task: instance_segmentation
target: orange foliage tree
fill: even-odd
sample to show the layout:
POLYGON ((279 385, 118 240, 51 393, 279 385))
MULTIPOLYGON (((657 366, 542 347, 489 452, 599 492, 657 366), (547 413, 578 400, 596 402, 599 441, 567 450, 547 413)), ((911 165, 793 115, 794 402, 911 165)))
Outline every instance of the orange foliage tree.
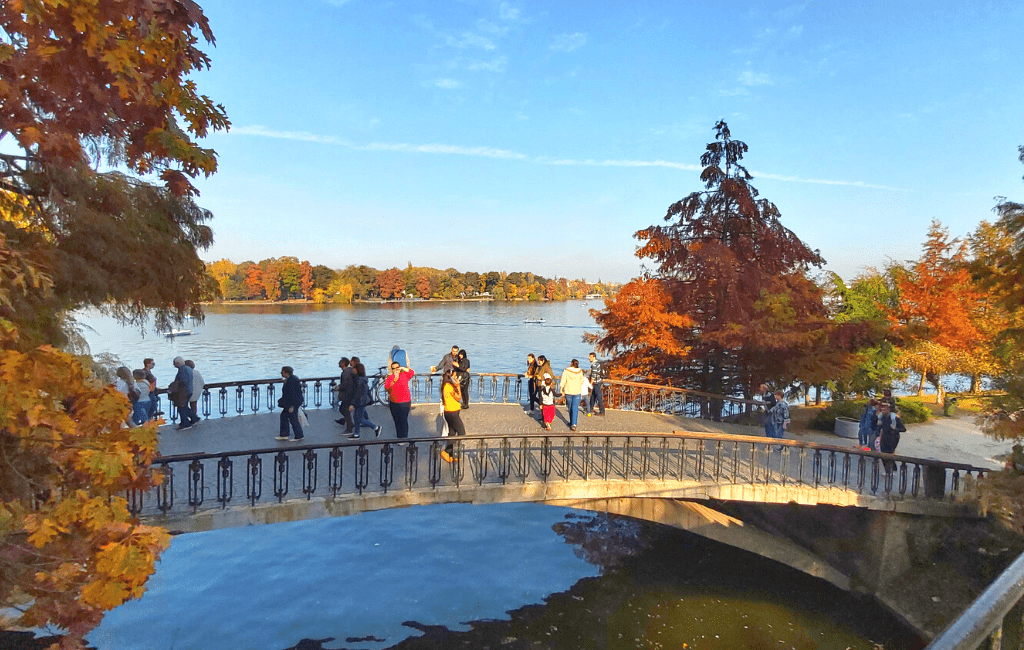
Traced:
POLYGON ((928 377, 939 387, 941 374, 966 370, 958 359, 975 349, 983 337, 974 323, 980 297, 967 265, 967 249, 965 243, 949 239, 947 230, 936 220, 931 223, 923 255, 913 267, 898 274, 899 305, 892 318, 896 334, 903 340, 896 363, 920 373, 919 394, 923 392, 925 382, 928 377))
POLYGON ((24 309, 17 317, 22 335, 58 340, 60 314, 89 304, 138 323, 152 316, 163 329, 189 315, 201 318, 200 302, 216 294, 216 286, 196 252, 212 243, 212 231, 204 223, 211 215, 191 201, 196 194, 190 178, 216 171, 216 153, 195 143, 209 132, 229 127, 223 109, 198 92, 189 74, 209 66, 209 59, 196 45, 199 39, 214 40, 206 17, 192 0, 99 2, 11 0, 0 4, 0 103, 0 137, 8 146, 0 158, 0 225, 11 247, 34 251, 55 285, 48 309, 33 313, 24 309), (132 172, 158 175, 164 183, 161 188, 115 171, 100 173, 97 168, 123 166, 132 172))
POLYGON ((401 297, 404 293, 405 287, 404 279, 400 270, 396 268, 391 268, 380 273, 375 280, 374 285, 381 298, 385 299, 401 297))
POLYGON ((314 284, 313 279, 312 265, 307 260, 300 263, 300 287, 304 298, 308 299, 312 299, 312 292, 314 284))
POLYGON ((6 146, 0 158, 0 466, 0 603, 21 612, 17 625, 57 625, 66 632, 62 645, 77 648, 105 611, 141 594, 168 537, 163 530, 140 525, 122 497, 128 489, 148 489, 160 480, 148 468, 158 446, 154 426, 121 428, 131 405, 112 388, 100 386, 76 359, 51 347, 65 342, 62 326, 67 312, 91 304, 132 323, 154 318, 158 327, 167 327, 189 315, 202 317, 201 302, 215 294, 217 287, 197 253, 211 244, 210 213, 192 202, 197 193, 190 180, 216 171, 216 153, 196 143, 210 132, 229 127, 223 109, 198 92, 192 74, 210 63, 196 43, 214 41, 207 19, 192 0, 97 2, 93 0, 10 0, 0 3, 0 138, 6 146), (149 184, 129 174, 157 175, 163 185, 149 184))
POLYGON ((619 376, 638 376, 719 394, 751 393, 754 386, 769 378, 781 385, 797 381, 819 381, 852 359, 850 351, 863 344, 863 336, 830 322, 820 290, 806 275, 811 267, 821 266, 825 261, 779 222, 780 214, 774 203, 757 198, 757 190, 748 182, 753 178, 740 163, 748 145, 732 139, 726 122, 716 123, 716 137, 701 158, 705 191, 695 192, 670 206, 664 220, 670 225, 646 228, 635 235, 642 242, 636 255, 655 262, 658 269, 631 283, 603 310, 592 312, 605 332, 588 338, 612 357, 611 364, 619 376), (661 322, 647 336, 637 324, 642 318, 647 328, 661 322))
POLYGON ((421 275, 417 278, 415 287, 418 294, 422 299, 429 299, 431 296, 431 285, 429 280, 425 275, 421 275))

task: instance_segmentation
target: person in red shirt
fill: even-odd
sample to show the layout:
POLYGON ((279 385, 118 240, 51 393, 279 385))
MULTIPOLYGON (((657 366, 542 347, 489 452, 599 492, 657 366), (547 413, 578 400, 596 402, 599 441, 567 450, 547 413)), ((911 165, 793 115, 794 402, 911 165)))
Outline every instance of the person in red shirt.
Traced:
POLYGON ((403 366, 399 362, 392 361, 390 368, 390 373, 385 380, 385 387, 389 400, 389 406, 395 425, 396 437, 400 439, 408 438, 409 429, 408 420, 411 409, 411 393, 409 383, 415 374, 413 370, 403 366))

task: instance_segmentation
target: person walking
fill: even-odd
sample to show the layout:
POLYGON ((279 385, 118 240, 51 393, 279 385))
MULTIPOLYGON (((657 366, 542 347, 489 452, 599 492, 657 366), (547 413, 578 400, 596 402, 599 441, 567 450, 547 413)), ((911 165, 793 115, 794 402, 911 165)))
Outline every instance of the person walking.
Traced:
POLYGON ((864 449, 869 450, 873 449, 873 444, 874 434, 872 424, 877 410, 878 402, 876 399, 872 399, 865 405, 860 418, 858 432, 858 446, 864 449))
POLYGON ((872 417, 872 429, 878 437, 878 451, 889 454, 895 453, 900 440, 900 434, 906 431, 905 425, 897 413, 893 413, 889 402, 883 400, 878 406, 878 413, 872 417))
POLYGON ((459 367, 456 375, 460 386, 462 409, 469 409, 469 396, 471 379, 470 372, 470 362, 466 350, 463 348, 458 351, 458 361, 459 367))
POLYGON ((540 386, 538 390, 538 396, 542 409, 542 420, 544 429, 550 431, 555 415, 555 388, 553 379, 551 373, 545 373, 540 381, 540 386))
POLYGON ((304 436, 301 424, 298 417, 298 413, 303 403, 303 397, 300 380, 294 374, 293 368, 289 366, 283 366, 280 374, 285 380, 282 389, 282 395, 277 404, 282 408, 279 433, 275 440, 284 441, 289 441, 289 423, 294 435, 293 441, 297 442, 302 440, 304 436))
POLYGON ((772 408, 776 405, 777 401, 774 394, 769 389, 767 384, 762 383, 759 388, 758 396, 759 396, 764 405, 764 428, 766 437, 776 437, 774 429, 773 419, 770 414, 772 408))
POLYGON ((385 387, 389 400, 389 408, 394 421, 397 439, 408 439, 409 429, 408 421, 411 408, 411 392, 409 383, 416 373, 411 369, 403 366, 398 362, 392 361, 390 368, 390 373, 385 380, 385 387))
POLYGON ((535 357, 531 352, 527 356, 527 366, 525 376, 527 379, 527 388, 528 394, 529 412, 535 411, 535 405, 539 403, 539 389, 540 377, 536 374, 539 367, 535 357))
POLYGON ((192 371, 193 379, 193 394, 189 404, 198 417, 198 400, 202 398, 203 393, 205 389, 205 382, 201 373, 196 368, 193 360, 186 360, 185 363, 192 371))
POLYGON ((571 431, 576 431, 577 427, 581 394, 584 377, 584 373, 579 367, 579 363, 577 359, 573 359, 569 367, 564 370, 561 377, 560 386, 560 391, 565 398, 569 417, 569 427, 571 431))
POLYGON ((591 352, 589 355, 590 366, 588 377, 591 384, 591 392, 589 408, 587 410, 587 415, 590 416, 594 413, 595 407, 599 409, 597 414, 600 416, 605 416, 605 407, 603 397, 603 381, 607 376, 607 371, 603 362, 599 361, 595 353, 591 352))
POLYGON ((138 392, 135 387, 135 382, 131 371, 126 366, 120 366, 115 372, 115 379, 114 386, 117 391, 126 397, 131 405, 131 409, 125 417, 124 424, 129 427, 135 426, 134 417, 133 418, 135 406, 138 399, 138 392))
MULTIPOLYGON (((771 422, 771 432, 770 437, 779 438, 784 438, 784 431, 788 428, 790 420, 790 414, 788 404, 784 398, 784 394, 782 390, 776 390, 774 394, 775 403, 768 412, 768 417, 771 422)), ((768 430, 768 426, 766 423, 766 434, 768 430)))
POLYGON ((549 374, 554 380, 554 373, 550 363, 545 355, 539 355, 537 358, 538 369, 537 367, 537 376, 542 378, 545 374, 549 374))
POLYGON ((355 372, 348 358, 342 357, 339 361, 339 367, 342 370, 339 381, 338 392, 339 410, 342 417, 336 420, 337 424, 345 425, 344 435, 353 433, 353 423, 351 409, 355 388, 354 384, 355 372))
POLYGON ((184 359, 179 356, 173 360, 173 364, 178 370, 174 381, 177 389, 174 396, 174 404, 178 408, 181 420, 177 430, 189 430, 201 420, 190 405, 193 388, 193 380, 192 369, 187 366, 184 359))
POLYGON ((159 398, 157 394, 157 380, 152 370, 155 366, 155 362, 153 358, 144 358, 143 369, 146 375, 146 379, 150 385, 150 397, 152 405, 151 413, 154 418, 164 414, 159 408, 159 398))
POLYGON ((353 411, 354 432, 348 436, 353 439, 360 439, 360 430, 363 425, 369 426, 374 431, 375 437, 379 437, 381 428, 370 421, 366 414, 366 408, 370 403, 369 387, 364 364, 356 363, 354 369, 354 377, 355 387, 353 403, 350 407, 353 411))
MULTIPOLYGON (((443 410, 443 416, 448 427, 450 436, 466 436, 466 431, 461 418, 462 402, 461 388, 454 375, 451 371, 444 371, 441 386, 443 410)), ((441 452, 441 458, 450 464, 454 457, 454 443, 449 443, 441 452)))
POLYGON ((153 417, 152 401, 150 399, 150 387, 149 383, 146 379, 145 370, 141 369, 135 369, 132 373, 135 392, 138 396, 133 403, 132 420, 138 425, 142 425, 153 417))

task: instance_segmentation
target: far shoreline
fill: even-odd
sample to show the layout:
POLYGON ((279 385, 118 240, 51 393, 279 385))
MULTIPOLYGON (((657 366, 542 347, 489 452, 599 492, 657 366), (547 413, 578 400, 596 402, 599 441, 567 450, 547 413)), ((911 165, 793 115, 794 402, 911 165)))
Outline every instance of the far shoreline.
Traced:
MULTIPOLYGON (((497 301, 492 297, 485 297, 481 298, 425 299, 402 299, 388 300, 380 299, 370 300, 364 299, 354 300, 349 303, 328 302, 318 303, 308 299, 295 299, 271 301, 265 300, 236 300, 208 301, 199 303, 204 306, 219 305, 290 305, 294 304, 309 305, 338 305, 371 304, 383 305, 388 304, 422 303, 426 304, 437 303, 495 302, 512 303, 548 303, 578 301, 590 302, 585 298, 570 298, 561 301, 544 299, 534 301, 530 301, 524 298, 516 298, 504 301, 497 301)), ((589 299, 595 302, 599 299, 589 299)), ((599 301, 603 302, 603 295, 599 301)))

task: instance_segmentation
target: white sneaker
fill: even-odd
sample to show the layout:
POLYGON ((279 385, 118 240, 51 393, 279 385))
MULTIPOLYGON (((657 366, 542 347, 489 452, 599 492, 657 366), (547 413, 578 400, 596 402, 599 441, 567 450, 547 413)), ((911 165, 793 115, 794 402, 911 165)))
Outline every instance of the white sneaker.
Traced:
POLYGON ((279 441, 287 441, 289 440, 289 436, 277 436, 275 439, 279 441))

